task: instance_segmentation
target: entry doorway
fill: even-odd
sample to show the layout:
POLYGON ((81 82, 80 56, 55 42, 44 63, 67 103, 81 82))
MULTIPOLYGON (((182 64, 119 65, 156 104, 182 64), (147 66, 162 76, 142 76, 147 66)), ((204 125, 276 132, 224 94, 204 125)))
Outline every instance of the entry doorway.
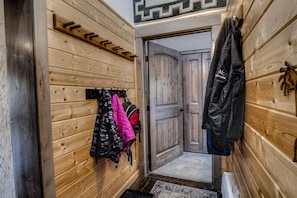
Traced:
MULTIPOLYGON (((198 182, 212 182, 212 156, 207 154, 205 131, 201 129, 204 96, 208 73, 210 62, 210 46, 211 40, 209 35, 209 45, 207 48, 199 49, 199 43, 190 40, 182 42, 189 47, 187 50, 180 51, 170 48, 170 44, 164 47, 159 40, 155 40, 147 42, 147 52, 148 58, 147 69, 148 73, 147 77, 148 83, 148 97, 149 139, 150 172, 157 174, 173 175, 169 173, 174 172, 173 176, 178 177, 178 175, 185 176, 185 172, 174 170, 178 167, 186 167, 183 165, 192 165, 192 169, 185 171, 194 173, 198 165, 204 166, 203 169, 209 169, 199 172, 210 173, 206 179, 202 179, 198 176, 198 182), (197 47, 195 50, 188 42, 196 43, 197 47), (179 166, 178 163, 184 163, 179 166)), ((191 167, 187 166, 187 169, 191 167)))

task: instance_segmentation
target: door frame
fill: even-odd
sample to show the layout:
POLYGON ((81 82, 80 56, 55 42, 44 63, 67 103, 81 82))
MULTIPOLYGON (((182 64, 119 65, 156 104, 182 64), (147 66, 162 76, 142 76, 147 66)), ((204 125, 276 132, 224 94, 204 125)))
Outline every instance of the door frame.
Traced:
MULTIPOLYGON (((28 125, 36 125, 29 135, 38 140, 37 145, 32 141, 25 142, 28 148, 34 148, 35 150, 25 155, 15 155, 15 153, 19 153, 21 148, 14 139, 18 138, 22 139, 27 134, 23 133, 23 129, 16 128, 13 132, 18 134, 11 137, 13 150, 11 155, 18 160, 13 162, 20 170, 14 170, 14 177, 19 179, 20 183, 15 188, 15 195, 24 194, 23 190, 27 190, 23 186, 19 186, 23 183, 30 183, 26 186, 33 189, 37 187, 42 197, 55 197, 56 195, 54 172, 54 168, 52 138, 51 122, 50 101, 49 76, 48 63, 48 49, 47 26, 47 17, 46 0, 37 1, 29 0, 27 1, 18 1, 13 3, 27 4, 24 6, 20 6, 20 9, 15 11, 22 13, 26 11, 22 10, 28 5, 29 9, 26 14, 30 15, 25 22, 32 26, 32 42, 28 46, 30 52, 28 52, 32 58, 26 64, 27 67, 23 67, 25 74, 32 71, 29 69, 34 69, 34 73, 30 73, 29 77, 35 80, 34 85, 30 84, 29 87, 33 92, 29 93, 35 95, 34 102, 29 102, 26 106, 31 105, 36 109, 36 113, 28 125), (35 162, 35 166, 40 165, 39 170, 32 169, 26 162, 32 160, 40 160, 35 162), (40 184, 36 184, 36 180, 30 182, 32 172, 35 176, 40 178, 40 184), (33 159, 29 156, 36 156, 36 152, 38 156, 33 159), (22 158, 16 158, 20 156, 22 158)), ((4 12, 6 17, 11 15, 6 9, 11 8, 12 3, 7 0, 0 2, 4 4, 4 12)), ((12 102, 19 99, 14 98, 10 98, 11 106, 14 105, 14 108, 23 109, 23 104, 19 102, 12 102)), ((27 110, 19 114, 15 122, 18 122, 24 115, 33 117, 27 110)), ((13 94, 19 96, 17 91, 10 89, 9 91, 9 97, 13 94)), ((19 48, 23 49, 22 45, 18 45, 13 48, 16 52, 19 48)), ((11 56, 10 52, 6 51, 7 58, 11 56)), ((13 62, 6 65, 9 66, 14 65, 17 63, 13 62)), ((5 39, 9 38, 10 35, 6 34, 5 39)), ((26 192, 28 196, 34 192, 26 192)), ((10 80, 10 76, 8 76, 8 81, 10 80)), ((10 115, 10 119, 12 119, 12 115, 10 115)))
MULTIPOLYGON (((194 17, 181 18, 170 20, 161 20, 158 22, 147 23, 143 25, 135 26, 135 46, 137 54, 136 63, 136 76, 137 104, 139 107, 141 112, 142 132, 139 148, 140 155, 139 156, 139 169, 141 175, 146 176, 149 174, 149 149, 148 140, 149 120, 147 108, 147 99, 148 95, 147 90, 147 84, 148 82, 146 78, 147 74, 146 55, 146 50, 145 41, 160 38, 170 37, 180 35, 210 31, 212 43, 211 46, 211 57, 213 54, 215 42, 219 32, 221 23, 221 14, 226 10, 222 10, 215 13, 211 13, 210 15, 202 15, 194 17)), ((220 189, 221 183, 221 157, 213 155, 213 172, 212 185, 214 189, 220 189)))

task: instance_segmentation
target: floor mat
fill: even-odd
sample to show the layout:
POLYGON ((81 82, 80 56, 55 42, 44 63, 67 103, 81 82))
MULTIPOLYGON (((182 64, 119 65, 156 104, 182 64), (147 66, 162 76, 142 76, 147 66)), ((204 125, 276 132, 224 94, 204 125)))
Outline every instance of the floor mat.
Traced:
POLYGON ((131 190, 127 189, 129 190, 126 190, 120 198, 153 198, 153 194, 141 192, 139 191, 131 190))
POLYGON ((154 198, 217 198, 217 193, 215 192, 202 189, 194 188, 175 184, 161 181, 157 181, 150 192, 150 193, 154 195, 154 198))

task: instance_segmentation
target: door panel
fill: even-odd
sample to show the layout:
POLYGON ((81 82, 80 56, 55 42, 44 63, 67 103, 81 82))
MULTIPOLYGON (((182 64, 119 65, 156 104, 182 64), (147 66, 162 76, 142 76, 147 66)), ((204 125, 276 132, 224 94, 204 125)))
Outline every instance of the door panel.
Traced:
POLYGON ((207 153, 206 146, 206 140, 205 131, 201 129, 202 120, 203 106, 203 102, 205 90, 205 86, 207 79, 207 75, 205 75, 208 71, 208 61, 207 61, 210 57, 210 52, 205 53, 199 53, 189 54, 183 55, 183 70, 184 80, 183 84, 184 92, 184 97, 185 111, 184 115, 185 119, 184 124, 185 150, 188 152, 192 152, 207 153))
POLYGON ((151 169, 152 171, 181 155, 183 151, 183 116, 180 110, 183 106, 182 101, 182 58, 180 53, 176 51, 157 44, 149 43, 149 82, 150 104, 150 139, 151 161, 151 169))

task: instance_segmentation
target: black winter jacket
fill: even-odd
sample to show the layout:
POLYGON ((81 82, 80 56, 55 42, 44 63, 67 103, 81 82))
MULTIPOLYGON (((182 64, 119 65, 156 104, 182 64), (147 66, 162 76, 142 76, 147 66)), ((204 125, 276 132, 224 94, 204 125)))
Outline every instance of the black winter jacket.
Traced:
POLYGON ((216 45, 210 68, 206 90, 204 107, 202 128, 205 129, 211 133, 211 142, 214 149, 218 151, 223 151, 226 149, 226 145, 230 140, 234 141, 240 138, 243 132, 244 111, 245 95, 245 73, 244 66, 242 62, 241 35, 240 31, 236 26, 236 22, 231 18, 226 18, 223 24, 216 41, 216 45))
POLYGON ((95 157, 97 163, 97 158, 102 158, 104 157, 109 158, 117 164, 119 162, 120 152, 124 150, 125 146, 122 137, 114 120, 113 113, 111 96, 109 92, 105 89, 100 89, 98 96, 98 114, 97 114, 94 128, 94 132, 90 151, 90 155, 95 157))

